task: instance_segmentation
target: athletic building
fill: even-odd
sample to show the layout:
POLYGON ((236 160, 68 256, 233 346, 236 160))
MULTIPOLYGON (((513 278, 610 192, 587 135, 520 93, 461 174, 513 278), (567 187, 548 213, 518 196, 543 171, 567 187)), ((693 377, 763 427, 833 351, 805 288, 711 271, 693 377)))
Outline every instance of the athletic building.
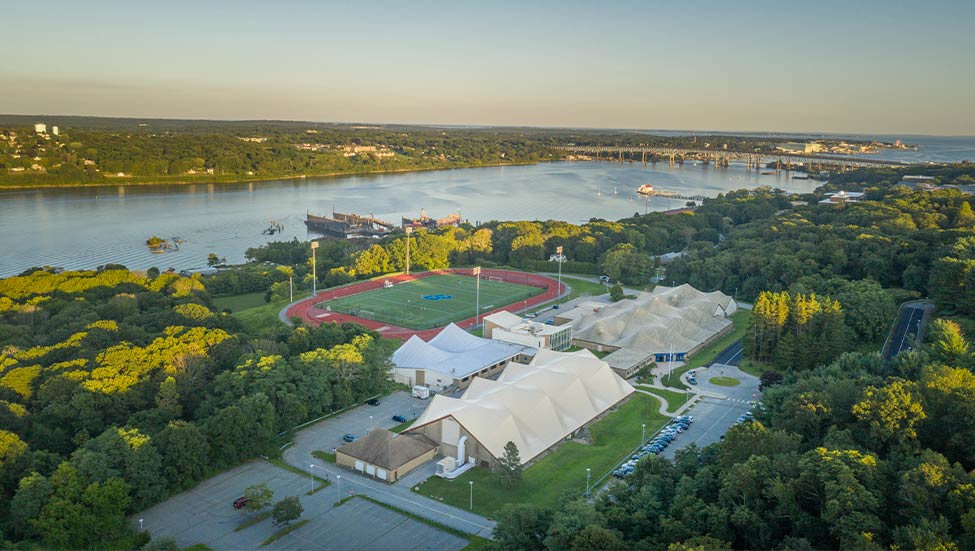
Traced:
POLYGON ((589 303, 560 315, 561 319, 573 328, 573 344, 588 349, 611 353, 604 358, 621 376, 630 377, 638 370, 654 361, 660 362, 681 361, 704 346, 732 330, 732 321, 728 318, 738 310, 734 299, 718 291, 706 293, 685 284, 675 287, 658 287, 651 293, 639 293, 636 298, 608 304, 589 303))
POLYGON ((438 444, 442 455, 456 458, 457 465, 478 465, 492 469, 503 454, 507 442, 515 442, 522 462, 527 463, 566 439, 633 393, 634 388, 613 372, 607 363, 586 350, 570 353, 542 349, 526 364, 511 362, 497 380, 475 378, 460 398, 437 395, 407 433, 424 435, 438 444))
POLYGON ((572 328, 568 325, 559 326, 540 323, 524 319, 510 311, 502 311, 483 317, 484 336, 491 339, 538 348, 546 348, 558 351, 566 350, 571 346, 572 328))
POLYGON ((408 386, 423 385, 439 392, 451 386, 466 388, 475 377, 487 377, 495 375, 505 368, 514 359, 527 360, 536 350, 532 348, 474 336, 452 323, 427 342, 414 335, 392 354, 393 380, 408 386))
POLYGON ((393 483, 408 472, 432 459, 436 453, 437 445, 423 435, 398 435, 385 429, 375 428, 365 436, 336 449, 336 464, 389 483, 393 483))

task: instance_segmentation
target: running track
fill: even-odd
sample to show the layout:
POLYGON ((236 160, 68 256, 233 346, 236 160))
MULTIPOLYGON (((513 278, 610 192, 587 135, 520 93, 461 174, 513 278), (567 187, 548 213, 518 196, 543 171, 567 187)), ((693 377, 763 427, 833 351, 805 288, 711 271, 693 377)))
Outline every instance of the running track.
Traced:
MULTIPOLYGON (((333 322, 338 323, 353 322, 379 332, 385 337, 406 339, 415 334, 426 341, 432 338, 443 328, 436 328, 420 331, 354 316, 327 311, 316 307, 318 303, 383 287, 384 281, 388 279, 394 283, 415 280, 435 275, 450 274, 473 276, 471 269, 450 269, 409 275, 403 274, 376 279, 319 292, 316 296, 291 305, 286 312, 286 318, 298 317, 313 327, 325 322, 333 322)), ((544 293, 527 299, 527 306, 532 307, 557 298, 566 291, 566 285, 562 284, 561 294, 557 288, 559 283, 550 277, 534 274, 506 270, 482 269, 481 276, 500 277, 506 282, 528 285, 545 289, 544 293)), ((519 301, 511 305, 482 313, 480 317, 504 310, 516 313, 526 306, 525 301, 519 301)), ((475 317, 455 322, 461 328, 469 328, 475 321, 475 317)))

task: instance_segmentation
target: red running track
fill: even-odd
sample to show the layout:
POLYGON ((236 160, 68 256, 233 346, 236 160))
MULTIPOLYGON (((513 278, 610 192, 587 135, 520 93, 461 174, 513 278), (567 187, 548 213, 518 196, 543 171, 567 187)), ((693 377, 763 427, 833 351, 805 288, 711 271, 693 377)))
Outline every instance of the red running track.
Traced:
MULTIPOLYGON (((288 308, 286 314, 287 318, 297 317, 314 327, 326 322, 344 323, 352 322, 380 332, 383 337, 407 339, 414 334, 425 340, 432 339, 443 327, 419 331, 374 320, 329 311, 316 307, 318 303, 375 289, 382 288, 386 279, 395 283, 420 279, 434 275, 453 274, 473 276, 472 269, 449 269, 408 275, 403 274, 376 279, 319 292, 316 296, 294 304, 288 308)), ((563 284, 560 293, 558 281, 547 276, 515 271, 482 268, 481 276, 500 277, 506 282, 526 285, 546 289, 543 293, 527 299, 527 307, 531 307, 547 302, 560 296, 567 287, 563 284)), ((526 301, 520 301, 513 304, 483 313, 480 317, 504 310, 516 313, 526 307, 526 301)), ((475 317, 454 322, 465 329, 475 323, 475 317)))

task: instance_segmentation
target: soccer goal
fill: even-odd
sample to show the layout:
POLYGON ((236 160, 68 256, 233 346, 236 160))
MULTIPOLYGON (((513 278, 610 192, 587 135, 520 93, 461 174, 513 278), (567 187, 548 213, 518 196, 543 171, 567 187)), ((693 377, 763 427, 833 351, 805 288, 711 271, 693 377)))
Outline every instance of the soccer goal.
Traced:
POLYGON ((365 310, 361 310, 361 308, 358 312, 357 317, 364 318, 362 319, 374 320, 375 318, 375 313, 371 311, 365 310))
POLYGON ((482 276, 482 278, 488 281, 504 282, 502 281, 504 281, 502 277, 500 276, 482 276))

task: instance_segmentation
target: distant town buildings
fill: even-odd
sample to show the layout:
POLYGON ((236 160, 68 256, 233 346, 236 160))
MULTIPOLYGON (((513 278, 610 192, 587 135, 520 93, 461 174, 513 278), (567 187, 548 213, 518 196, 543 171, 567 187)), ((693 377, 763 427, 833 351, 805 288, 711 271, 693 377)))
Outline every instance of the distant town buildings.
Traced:
POLYGON ((936 177, 921 175, 904 175, 897 185, 902 185, 918 191, 955 190, 965 194, 971 195, 975 194, 975 185, 940 184, 936 177))
POLYGON ((864 194, 863 192, 840 191, 838 192, 825 193, 827 197, 818 202, 821 204, 835 204, 860 202, 864 194))
POLYGON ((35 123, 34 128, 34 132, 38 134, 43 134, 47 132, 47 128, 45 123, 35 123))

